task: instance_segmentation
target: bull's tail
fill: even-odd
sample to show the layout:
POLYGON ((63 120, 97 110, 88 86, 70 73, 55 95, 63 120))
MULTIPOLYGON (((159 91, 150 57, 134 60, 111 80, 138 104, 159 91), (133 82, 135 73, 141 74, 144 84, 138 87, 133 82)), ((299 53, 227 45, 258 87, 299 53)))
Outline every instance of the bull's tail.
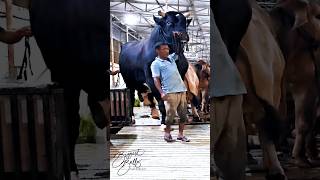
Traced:
POLYGON ((274 142, 280 141, 279 140, 281 134, 282 120, 282 119, 278 111, 271 105, 265 100, 261 98, 258 96, 256 96, 263 107, 265 112, 264 116, 260 122, 259 123, 260 128, 263 130, 269 140, 271 140, 274 142))

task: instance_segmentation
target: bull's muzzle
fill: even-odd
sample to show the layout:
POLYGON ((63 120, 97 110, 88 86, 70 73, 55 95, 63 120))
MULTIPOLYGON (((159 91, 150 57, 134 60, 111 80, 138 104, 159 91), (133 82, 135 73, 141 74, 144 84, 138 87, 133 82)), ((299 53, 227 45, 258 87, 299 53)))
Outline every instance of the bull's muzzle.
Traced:
POLYGON ((187 33, 188 32, 174 32, 173 35, 174 37, 180 39, 181 42, 184 43, 188 42, 189 41, 189 37, 187 33))

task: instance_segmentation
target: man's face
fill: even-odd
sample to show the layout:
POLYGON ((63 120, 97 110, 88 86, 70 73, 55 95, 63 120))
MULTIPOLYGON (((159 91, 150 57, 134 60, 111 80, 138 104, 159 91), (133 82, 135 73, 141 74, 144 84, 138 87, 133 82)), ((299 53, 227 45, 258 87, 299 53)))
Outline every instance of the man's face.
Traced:
POLYGON ((163 58, 167 58, 169 54, 169 50, 170 50, 168 46, 169 45, 162 45, 156 50, 158 55, 158 56, 163 58))

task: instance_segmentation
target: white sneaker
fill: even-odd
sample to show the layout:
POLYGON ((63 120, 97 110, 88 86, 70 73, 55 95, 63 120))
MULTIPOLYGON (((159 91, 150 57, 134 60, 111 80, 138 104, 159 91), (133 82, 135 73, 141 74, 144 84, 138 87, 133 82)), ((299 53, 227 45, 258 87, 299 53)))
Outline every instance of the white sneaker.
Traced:
POLYGON ((80 180, 79 175, 75 172, 73 170, 70 174, 70 176, 71 180, 80 180))

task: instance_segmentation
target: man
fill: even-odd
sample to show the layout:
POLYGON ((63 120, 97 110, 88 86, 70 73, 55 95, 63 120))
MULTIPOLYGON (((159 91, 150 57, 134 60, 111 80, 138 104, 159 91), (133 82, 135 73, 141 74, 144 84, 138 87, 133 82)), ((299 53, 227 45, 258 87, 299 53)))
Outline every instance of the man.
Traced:
POLYGON ((214 164, 217 169, 218 176, 223 178, 225 180, 245 180, 246 154, 246 135, 242 109, 243 94, 246 94, 246 88, 234 63, 228 52, 227 48, 224 43, 212 15, 211 18, 211 26, 212 24, 211 32, 212 36, 210 44, 212 45, 211 55, 211 63, 212 67, 211 70, 212 77, 209 84, 210 88, 209 95, 212 98, 210 102, 210 107, 215 107, 210 109, 211 127, 211 143, 214 147, 211 147, 213 157, 211 157, 211 163, 214 164))
POLYGON ((30 37, 32 35, 31 30, 29 26, 25 26, 27 27, 23 27, 15 31, 8 31, 0 27, 0 41, 9 44, 13 44, 18 42, 24 37, 30 37))
POLYGON ((187 90, 181 77, 178 70, 177 66, 175 62, 177 56, 174 54, 169 55, 169 45, 163 42, 160 42, 155 45, 156 52, 158 56, 154 60, 151 65, 152 76, 154 80, 155 85, 161 95, 161 98, 164 100, 166 112, 166 126, 165 131, 164 140, 168 142, 172 142, 174 141, 170 133, 171 129, 170 125, 173 123, 176 113, 177 112, 180 118, 179 127, 179 134, 176 140, 180 140, 184 142, 188 142, 190 141, 187 137, 183 135, 184 126, 187 119, 187 107, 186 92, 187 90))

